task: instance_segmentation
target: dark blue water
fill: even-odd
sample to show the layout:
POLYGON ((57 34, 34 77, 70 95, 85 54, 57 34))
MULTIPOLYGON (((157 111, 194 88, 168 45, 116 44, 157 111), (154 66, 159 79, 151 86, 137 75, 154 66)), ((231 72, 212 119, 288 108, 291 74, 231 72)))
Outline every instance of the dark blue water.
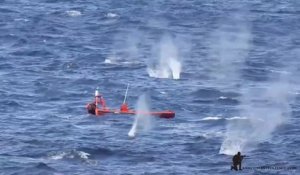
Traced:
MULTIPOLYGON (((298 79, 300 50, 300 4, 298 0, 272 1, 212 1, 208 0, 158 1, 105 1, 77 0, 73 1, 43 0, 36 2, 25 0, 8 1, 0 0, 0 130, 0 174, 162 174, 231 174, 230 167, 232 156, 220 153, 220 148, 231 129, 236 134, 245 132, 243 128, 236 129, 244 118, 252 123, 255 117, 262 118, 259 129, 250 129, 247 145, 241 152, 250 156, 243 161, 244 166, 253 167, 268 165, 286 167, 298 166, 300 162, 299 113, 298 79), (108 115, 104 117, 96 118, 87 114, 85 108, 86 103, 92 101, 94 90, 98 86, 110 107, 119 107, 123 99, 127 83, 130 84, 128 103, 134 108, 139 96, 147 92, 151 100, 151 109, 170 109, 176 111, 176 116, 173 120, 154 119, 152 129, 147 132, 141 132, 134 138, 129 138, 127 134, 132 125, 133 116, 122 116, 108 115), (171 38, 176 48, 182 66, 181 77, 177 81, 171 78, 163 79, 148 76, 147 67, 155 62, 159 56, 160 42, 165 35, 171 38), (284 87, 255 103, 266 110, 253 118, 250 114, 257 108, 249 108, 248 97, 265 96, 259 90, 252 94, 251 88, 255 86, 274 89, 272 81, 280 82, 284 87), (286 105, 286 110, 279 110, 280 116, 263 117, 286 105), (243 109, 252 109, 249 115, 244 115, 243 109)), ((299 174, 299 167, 295 170, 243 170, 243 174, 299 174)), ((160 49, 163 54, 174 49, 160 49)), ((246 138, 247 134, 242 134, 239 139, 246 138)), ((256 128, 255 121, 251 127, 256 128)))

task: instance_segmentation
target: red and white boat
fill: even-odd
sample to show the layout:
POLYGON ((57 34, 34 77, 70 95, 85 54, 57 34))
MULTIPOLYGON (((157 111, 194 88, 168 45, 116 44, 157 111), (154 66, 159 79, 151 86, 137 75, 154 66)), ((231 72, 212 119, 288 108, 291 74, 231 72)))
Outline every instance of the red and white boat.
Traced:
POLYGON ((141 115, 154 116, 162 118, 170 119, 175 117, 175 112, 171 111, 172 110, 157 111, 149 112, 133 110, 134 109, 129 109, 129 108, 126 102, 127 95, 128 89, 128 85, 126 90, 125 97, 123 103, 120 108, 121 109, 111 109, 107 107, 104 99, 100 93, 99 92, 98 88, 96 89, 95 94, 95 98, 94 102, 87 104, 86 108, 89 114, 91 114, 97 116, 103 116, 106 114, 126 115, 141 115))

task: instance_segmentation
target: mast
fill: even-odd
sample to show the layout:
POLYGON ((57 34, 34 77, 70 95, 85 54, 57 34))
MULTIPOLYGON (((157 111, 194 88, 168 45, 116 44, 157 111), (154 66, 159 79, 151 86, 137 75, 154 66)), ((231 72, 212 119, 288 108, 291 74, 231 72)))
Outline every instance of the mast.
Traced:
POLYGON ((127 103, 126 102, 128 92, 129 84, 128 82, 127 87, 127 89, 126 90, 124 99, 123 104, 127 103))

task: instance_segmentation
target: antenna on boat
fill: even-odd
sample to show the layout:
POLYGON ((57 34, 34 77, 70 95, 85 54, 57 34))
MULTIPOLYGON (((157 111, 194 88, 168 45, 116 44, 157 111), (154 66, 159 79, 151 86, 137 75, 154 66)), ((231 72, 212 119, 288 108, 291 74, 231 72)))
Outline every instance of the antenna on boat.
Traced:
POLYGON ((123 103, 120 108, 120 111, 123 112, 128 112, 129 111, 128 107, 126 103, 127 96, 129 87, 129 83, 128 82, 127 87, 124 99, 123 103))
POLYGON ((99 87, 97 87, 95 91, 95 115, 99 115, 98 108, 98 104, 100 96, 99 89, 99 87))
POLYGON ((127 89, 126 90, 124 99, 123 104, 127 103, 126 102, 128 92, 129 84, 128 82, 127 87, 127 89))

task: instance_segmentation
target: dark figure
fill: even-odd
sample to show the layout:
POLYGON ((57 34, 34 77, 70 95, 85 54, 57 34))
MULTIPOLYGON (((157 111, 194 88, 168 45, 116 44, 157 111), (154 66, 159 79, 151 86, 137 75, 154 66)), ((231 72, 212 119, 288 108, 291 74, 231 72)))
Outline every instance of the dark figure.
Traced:
POLYGON ((231 171, 233 169, 237 171, 238 170, 242 170, 241 166, 242 162, 242 161, 245 156, 242 156, 240 152, 237 153, 237 154, 233 156, 232 161, 233 161, 233 165, 231 167, 231 171))
POLYGON ((88 112, 89 113, 95 115, 96 104, 95 103, 91 103, 89 104, 88 104, 86 108, 87 108, 88 112))

